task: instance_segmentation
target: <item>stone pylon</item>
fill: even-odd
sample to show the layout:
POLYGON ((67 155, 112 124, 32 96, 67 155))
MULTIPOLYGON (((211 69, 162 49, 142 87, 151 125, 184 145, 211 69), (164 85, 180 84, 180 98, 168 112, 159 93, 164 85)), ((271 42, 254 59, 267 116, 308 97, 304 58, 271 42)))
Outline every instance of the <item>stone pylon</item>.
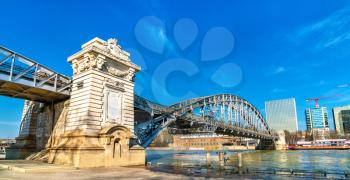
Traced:
POLYGON ((134 134, 134 81, 135 73, 140 70, 140 67, 134 64, 129 58, 130 54, 122 50, 116 39, 110 39, 107 41, 97 38, 95 38, 81 46, 82 50, 68 58, 68 62, 72 64, 74 74, 71 95, 68 108, 68 113, 63 127, 65 132, 49 148, 49 155, 48 162, 52 163, 73 165, 77 167, 90 167, 107 166, 130 165, 137 165, 145 163, 145 154, 144 149, 138 146, 134 134))
POLYGON ((36 141, 36 129, 38 113, 38 109, 43 105, 40 103, 26 100, 24 103, 24 106, 22 114, 20 127, 19 131, 19 135, 16 139, 16 144, 6 149, 6 159, 22 159, 29 155, 30 154, 38 150, 37 148, 36 141))

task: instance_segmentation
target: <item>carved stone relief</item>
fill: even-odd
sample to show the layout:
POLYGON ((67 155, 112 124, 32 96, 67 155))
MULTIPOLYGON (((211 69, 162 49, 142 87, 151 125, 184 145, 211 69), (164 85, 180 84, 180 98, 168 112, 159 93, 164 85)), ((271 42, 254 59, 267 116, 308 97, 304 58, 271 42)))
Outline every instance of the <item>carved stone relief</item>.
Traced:
POLYGON ((96 55, 92 53, 88 53, 83 55, 85 56, 81 59, 77 59, 72 62, 73 70, 74 74, 78 74, 87 70, 94 69, 102 70, 103 68, 103 66, 106 61, 105 62, 105 57, 102 55, 96 55))
POLYGON ((117 81, 115 81, 111 79, 107 79, 106 82, 106 86, 109 87, 121 90, 122 91, 124 91, 124 83, 117 81))
POLYGON ((112 38, 107 40, 106 51, 114 56, 123 60, 130 61, 129 57, 129 53, 126 52, 122 50, 120 45, 118 45, 118 43, 117 39, 114 39, 112 38))
POLYGON ((83 45, 83 50, 68 58, 68 61, 72 63, 74 75, 93 69, 101 71, 110 75, 116 77, 129 81, 133 81, 134 75, 140 68, 131 62, 129 58, 130 54, 122 49, 118 43, 117 39, 109 39, 108 41, 104 41, 98 38, 94 38, 94 39, 83 45))

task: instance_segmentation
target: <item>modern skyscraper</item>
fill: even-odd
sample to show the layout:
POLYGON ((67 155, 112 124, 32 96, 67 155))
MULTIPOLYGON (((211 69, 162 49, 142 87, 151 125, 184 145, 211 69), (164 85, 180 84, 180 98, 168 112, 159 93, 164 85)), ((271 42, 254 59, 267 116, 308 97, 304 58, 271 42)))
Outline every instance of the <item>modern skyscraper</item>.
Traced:
POLYGON ((307 130, 320 130, 324 131, 324 130, 328 131, 329 129, 328 119, 328 115, 327 108, 325 107, 316 107, 314 108, 307 108, 305 111, 305 116, 307 128, 307 130))
POLYGON ((287 130, 291 132, 294 132, 298 130, 297 116, 296 109, 296 105, 295 98, 290 98, 288 99, 284 99, 268 101, 265 102, 265 108, 267 120, 268 123, 271 128, 276 131, 287 130))
POLYGON ((342 135, 350 134, 350 105, 346 105, 348 106, 336 107, 334 107, 333 110, 333 112, 334 126, 337 132, 338 133, 342 135))

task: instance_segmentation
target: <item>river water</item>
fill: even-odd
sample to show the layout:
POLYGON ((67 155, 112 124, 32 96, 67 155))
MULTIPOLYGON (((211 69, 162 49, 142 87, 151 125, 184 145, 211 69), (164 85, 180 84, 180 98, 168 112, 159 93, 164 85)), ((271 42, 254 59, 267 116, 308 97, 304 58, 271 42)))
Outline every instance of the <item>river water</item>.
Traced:
POLYGON ((340 150, 290 151, 254 151, 220 151, 225 152, 226 162, 219 161, 219 151, 184 151, 162 150, 147 150, 147 157, 148 167, 151 169, 170 171, 175 171, 178 173, 192 173, 206 176, 209 174, 234 173, 241 173, 280 174, 309 176, 314 176, 338 178, 350 178, 350 150, 340 150), (242 153, 242 167, 238 167, 238 161, 237 153, 242 153))

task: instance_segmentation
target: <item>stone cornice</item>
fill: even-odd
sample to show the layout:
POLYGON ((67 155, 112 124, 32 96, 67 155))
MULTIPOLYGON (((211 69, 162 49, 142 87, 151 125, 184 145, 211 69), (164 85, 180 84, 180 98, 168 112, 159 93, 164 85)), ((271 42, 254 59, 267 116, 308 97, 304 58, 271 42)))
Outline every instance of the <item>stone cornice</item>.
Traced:
MULTIPOLYGON (((136 72, 141 70, 141 67, 138 66, 130 61, 126 54, 124 59, 123 57, 112 55, 112 54, 107 52, 106 50, 101 48, 89 41, 89 42, 82 46, 83 48, 82 50, 69 57, 68 58, 68 62, 72 63, 73 60, 78 59, 84 56, 84 54, 91 52, 94 52, 98 54, 101 54, 109 58, 110 59, 127 66, 130 67, 134 68, 136 71, 136 72)), ((90 41, 102 41, 98 38, 90 41)), ((122 51, 126 53, 125 51, 121 50, 122 51)), ((106 43, 105 41, 104 43, 106 43)))

